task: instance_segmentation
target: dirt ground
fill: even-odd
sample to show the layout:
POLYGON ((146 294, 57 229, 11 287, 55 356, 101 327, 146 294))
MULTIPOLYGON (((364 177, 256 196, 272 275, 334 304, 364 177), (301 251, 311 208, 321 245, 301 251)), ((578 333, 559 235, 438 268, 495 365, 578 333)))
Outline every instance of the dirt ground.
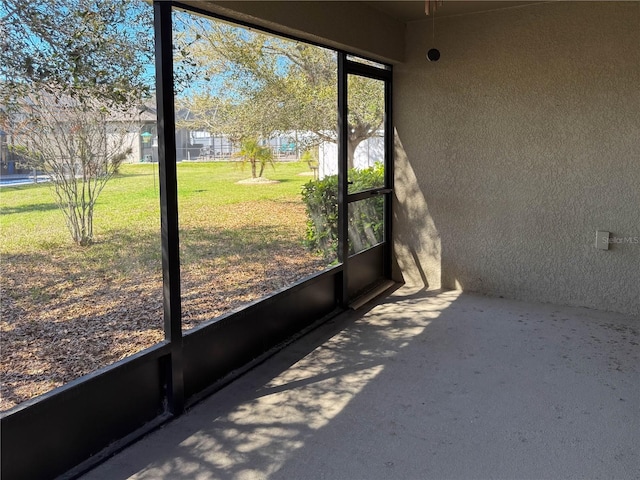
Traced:
MULTIPOLYGON (((161 272, 140 272, 121 278, 112 278, 100 271, 71 275, 55 262, 26 262, 17 257, 2 259, 2 278, 0 294, 0 344, 2 361, 0 365, 0 410, 4 411, 88 373, 138 352, 163 340, 162 299, 162 285, 161 272)), ((282 249, 259 262, 218 265, 213 272, 210 268, 190 267, 182 270, 183 331, 268 294, 322 269, 325 263, 301 248, 282 249)))

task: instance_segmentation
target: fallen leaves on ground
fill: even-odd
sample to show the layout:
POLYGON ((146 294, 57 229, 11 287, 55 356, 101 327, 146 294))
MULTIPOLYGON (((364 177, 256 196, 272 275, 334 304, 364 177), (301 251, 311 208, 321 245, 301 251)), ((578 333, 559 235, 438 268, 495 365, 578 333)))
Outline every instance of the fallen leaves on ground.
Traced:
MULTIPOLYGON (((34 261, 33 256, 4 255, 2 259, 0 338, 1 343, 0 386, 0 410, 6 410, 18 404, 91 372, 134 354, 163 340, 162 276, 159 265, 147 266, 133 262, 126 275, 116 275, 103 268, 87 269, 84 262, 74 262, 72 258, 54 255, 34 261)), ((273 204, 266 206, 286 220, 284 225, 274 225, 273 217, 243 216, 245 223, 237 221, 233 228, 269 232, 269 238, 253 244, 251 233, 234 241, 239 253, 229 253, 229 232, 222 234, 207 224, 201 225, 206 234, 193 235, 194 248, 200 248, 199 241, 208 247, 198 258, 190 253, 181 270, 183 329, 187 330, 250 302, 272 293, 324 268, 326 263, 304 249, 300 241, 304 228, 304 210, 300 207, 273 204)), ((189 247, 190 236, 185 234, 185 248, 189 247)))

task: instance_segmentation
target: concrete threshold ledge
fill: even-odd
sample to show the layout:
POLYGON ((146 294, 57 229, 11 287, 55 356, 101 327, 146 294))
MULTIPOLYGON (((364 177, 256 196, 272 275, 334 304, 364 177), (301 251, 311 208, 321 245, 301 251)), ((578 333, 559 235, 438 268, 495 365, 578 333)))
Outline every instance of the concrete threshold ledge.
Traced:
POLYGON ((370 290, 366 292, 357 298, 349 304, 349 308, 356 311, 373 300, 377 297, 392 289, 397 283, 391 280, 385 280, 380 283, 376 285, 370 290))
POLYGON ((622 479, 640 478, 640 345, 640 318, 586 309, 520 302, 461 293, 414 291, 404 287, 387 297, 328 321, 190 410, 187 414, 156 431, 81 478, 88 479, 357 479, 613 478, 622 479))

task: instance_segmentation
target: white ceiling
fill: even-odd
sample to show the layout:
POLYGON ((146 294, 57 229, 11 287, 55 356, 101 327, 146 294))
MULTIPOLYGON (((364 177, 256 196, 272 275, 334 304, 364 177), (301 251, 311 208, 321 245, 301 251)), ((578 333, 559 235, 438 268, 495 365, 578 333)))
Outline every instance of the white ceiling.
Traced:
MULTIPOLYGON (((543 3, 540 1, 522 1, 496 0, 492 1, 476 0, 443 0, 437 7, 435 14, 436 18, 441 17, 473 13, 538 3, 543 3)), ((423 20, 431 17, 427 17, 425 13, 425 0, 404 1, 388 0, 386 1, 369 1, 363 2, 371 7, 380 11, 402 22, 407 22, 423 20)))

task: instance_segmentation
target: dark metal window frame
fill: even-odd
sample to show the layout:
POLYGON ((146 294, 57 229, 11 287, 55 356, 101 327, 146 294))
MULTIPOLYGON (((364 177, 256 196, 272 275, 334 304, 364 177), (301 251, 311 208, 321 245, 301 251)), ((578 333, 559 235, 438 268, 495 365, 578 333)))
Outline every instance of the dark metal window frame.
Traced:
POLYGON ((381 246, 382 253, 383 275, 386 279, 391 277, 391 268, 392 209, 393 177, 393 134, 392 111, 392 73, 391 68, 383 69, 348 59, 350 55, 343 51, 338 51, 338 89, 339 135, 338 144, 340 166, 339 171, 339 193, 338 197, 340 226, 339 231, 339 247, 340 257, 345 267, 341 304, 346 306, 351 300, 347 285, 350 270, 353 271, 354 259, 365 251, 350 257, 348 253, 349 249, 347 237, 348 221, 347 209, 349 204, 383 194, 385 198, 384 219, 384 237, 381 246), (348 122, 347 118, 348 110, 348 75, 355 75, 384 82, 384 155, 385 173, 384 186, 370 189, 351 194, 348 191, 348 122))
POLYGON ((158 122, 164 324, 165 340, 130 357, 98 370, 0 414, 0 426, 2 455, 1 474, 3 480, 23 478, 74 478, 182 412, 201 398, 218 389, 271 354, 288 341, 345 310, 353 293, 349 272, 362 283, 383 276, 390 277, 391 197, 393 177, 391 106, 391 68, 381 69, 349 60, 345 51, 338 51, 338 103, 340 124, 339 144, 340 252, 342 263, 244 307, 240 311, 211 320, 187 332, 182 332, 177 175, 176 162, 172 11, 176 8, 300 41, 310 42, 220 16, 175 2, 153 0, 155 33, 158 122), (349 195, 347 190, 346 81, 349 72, 385 81, 385 188, 349 195), (348 203, 368 195, 385 195, 385 239, 384 243, 349 258, 346 243, 346 211, 348 203))
POLYGON ((170 2, 154 2, 154 23, 155 39, 157 118, 161 220, 161 233, 162 255, 164 327, 165 338, 171 346, 169 374, 167 380, 167 394, 169 411, 174 414, 180 414, 184 409, 184 394, 182 352, 182 323, 179 240, 178 196, 176 160, 176 129, 174 91, 172 6, 170 2))
POLYGON ((390 262, 391 258, 390 243, 392 228, 393 156, 392 103, 391 99, 392 83, 392 72, 390 64, 382 68, 348 59, 353 55, 347 52, 304 40, 272 30, 206 11, 183 3, 155 0, 154 5, 156 22, 154 26, 158 35, 156 43, 156 73, 157 77, 159 162, 161 182, 160 189, 163 260, 163 273, 165 325, 165 339, 171 343, 171 378, 167 380, 169 410, 173 413, 180 413, 185 407, 184 383, 182 367, 183 345, 181 318, 181 308, 178 203, 175 144, 175 127, 172 11, 177 9, 257 30, 277 36, 329 49, 337 52, 338 74, 338 157, 339 161, 338 190, 338 258, 340 265, 333 270, 340 270, 335 302, 342 308, 346 308, 351 300, 348 289, 349 263, 347 234, 348 204, 376 195, 385 195, 384 234, 382 245, 383 267, 384 276, 389 278, 391 274, 390 262), (385 186, 349 195, 347 174, 348 168, 348 129, 347 112, 348 90, 347 81, 349 74, 384 81, 384 98, 385 186))

